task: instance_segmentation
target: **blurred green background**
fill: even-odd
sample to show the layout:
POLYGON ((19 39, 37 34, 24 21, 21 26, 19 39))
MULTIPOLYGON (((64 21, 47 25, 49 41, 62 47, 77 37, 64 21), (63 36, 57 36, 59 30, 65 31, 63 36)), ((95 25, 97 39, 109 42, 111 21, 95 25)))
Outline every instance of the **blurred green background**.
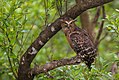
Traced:
MULTIPOLYGON (((59 17, 66 12, 66 5, 65 0, 0 0, 0 80, 15 80, 10 65, 12 65, 14 71, 17 73, 18 66, 20 58, 30 45, 38 36, 41 31, 51 23, 54 21, 59 17)), ((117 0, 116 0, 111 3, 105 5, 106 15, 106 17, 102 38, 107 32, 108 34, 103 41, 102 40, 99 46, 98 55, 96 59, 95 64, 92 65, 93 69, 89 72, 85 64, 81 63, 80 65, 75 65, 60 67, 48 72, 50 75, 54 77, 54 79, 50 79, 47 75, 43 74, 36 76, 34 80, 119 80, 119 68, 117 69, 117 73, 112 75, 111 70, 112 65, 114 62, 117 63, 117 67, 119 62, 119 58, 115 53, 119 52, 119 1, 117 0)), ((39 52, 35 58, 31 66, 32 67, 35 65, 41 65, 49 62, 53 60, 58 60, 64 58, 69 58, 76 55, 70 47, 62 31, 59 31, 53 38, 49 40, 49 41, 39 52)), ((69 10, 74 4, 75 6, 75 1, 73 0, 68 0, 67 7, 69 10)), ((94 8, 89 10, 90 15, 91 19, 94 16, 96 12, 96 8, 94 8)), ((78 21, 75 23, 79 26, 81 25, 80 21, 80 17, 76 17, 78 21)), ((97 33, 99 28, 99 25, 97 25, 95 31, 95 33, 97 33)), ((98 21, 98 22, 102 22, 102 17, 100 17, 98 21)))

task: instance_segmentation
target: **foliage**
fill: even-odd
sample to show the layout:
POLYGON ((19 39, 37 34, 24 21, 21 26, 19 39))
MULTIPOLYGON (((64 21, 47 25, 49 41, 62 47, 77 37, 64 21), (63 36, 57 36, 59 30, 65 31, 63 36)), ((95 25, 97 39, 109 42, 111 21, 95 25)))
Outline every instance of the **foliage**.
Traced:
MULTIPOLYGON (((1 0, 0 3, 0 66, 0 80, 15 80, 14 75, 13 77, 13 72, 14 70, 15 74, 17 73, 18 69, 19 60, 22 55, 27 49, 31 43, 35 40, 41 31, 66 11, 66 5, 64 1, 62 0, 1 0)), ((114 3, 119 4, 119 3, 115 1, 109 5, 106 5, 107 15, 105 22, 105 26, 103 37, 106 31, 108 34, 104 40, 100 43, 99 48, 99 54, 95 62, 95 65, 92 65, 93 69, 89 72, 87 68, 83 63, 79 65, 75 65, 60 67, 48 72, 50 75, 54 77, 54 80, 59 80, 63 79, 68 80, 80 80, 78 79, 84 80, 88 80, 86 79, 93 80, 108 80, 113 79, 118 80, 119 78, 119 73, 118 73, 114 75, 111 74, 110 70, 112 65, 115 61, 119 62, 119 59, 115 53, 119 51, 119 44, 118 46, 119 40, 119 18, 119 14, 118 5, 114 7, 114 3)), ((35 65, 41 65, 49 62, 53 60, 57 60, 63 58, 69 58, 75 55, 75 54, 71 49, 69 46, 63 33, 60 31, 41 49, 31 65, 31 67, 35 65)), ((44 74, 39 74, 41 75, 36 76, 34 80, 53 80, 49 78, 48 77, 48 76, 44 74)), ((68 3, 68 8, 70 8, 74 4, 73 0, 69 0, 68 3)), ((90 11, 97 12, 94 9, 89 11, 92 12, 90 11)), ((80 23, 78 20, 77 23, 80 27, 80 23)), ((91 17, 93 16, 92 14, 91 17)), ((119 72, 119 68, 118 71, 119 72)))

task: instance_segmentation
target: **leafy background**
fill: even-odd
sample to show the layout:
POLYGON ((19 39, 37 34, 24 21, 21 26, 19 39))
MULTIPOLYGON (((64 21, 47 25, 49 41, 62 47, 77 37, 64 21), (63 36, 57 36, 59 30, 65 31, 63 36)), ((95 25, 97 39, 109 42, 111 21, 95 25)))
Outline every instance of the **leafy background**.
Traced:
MULTIPOLYGON (((37 37, 42 30, 49 25, 64 13, 66 12, 66 4, 63 0, 0 0, 0 66, 0 80, 15 80, 11 68, 10 64, 11 65, 13 66, 13 71, 17 72, 19 61, 19 60, 22 55, 27 49, 29 46, 37 37)), ((106 80, 119 80, 119 69, 118 67, 117 73, 113 75, 110 71, 113 63, 115 62, 119 63, 119 58, 115 53, 119 52, 119 9, 118 4, 119 6, 119 1, 117 0, 116 0, 111 3, 105 5, 106 13, 106 18, 103 33, 102 37, 106 31, 108 34, 105 39, 101 42, 99 46, 98 55, 95 62, 95 65, 92 65, 93 69, 89 72, 85 64, 81 63, 80 65, 75 65, 60 67, 48 72, 50 75, 54 77, 54 80, 106 80)), ((69 46, 69 45, 62 31, 59 31, 39 52, 35 58, 31 66, 32 67, 35 65, 41 65, 49 62, 53 60, 58 60, 62 58, 69 58, 75 55, 75 54, 69 46)), ((34 80, 53 80, 48 77, 48 76, 44 74, 39 74, 41 75, 36 76, 34 80)), ((68 6, 67 8, 69 9, 75 4, 74 0, 68 0, 68 6)), ((94 17, 94 15, 96 11, 96 9, 91 9, 89 10, 90 14, 90 17, 94 17)), ((80 20, 78 16, 77 18, 78 21, 76 23, 79 27, 80 25, 80 20)), ((100 25, 97 25, 95 30, 96 34, 100 25)), ((100 17, 99 22, 103 21, 100 17)))

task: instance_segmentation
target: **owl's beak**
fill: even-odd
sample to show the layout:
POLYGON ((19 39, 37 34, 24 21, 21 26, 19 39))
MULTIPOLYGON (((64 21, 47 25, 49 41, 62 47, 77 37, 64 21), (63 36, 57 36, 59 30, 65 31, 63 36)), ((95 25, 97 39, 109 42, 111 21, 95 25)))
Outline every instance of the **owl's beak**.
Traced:
POLYGON ((70 24, 68 24, 68 29, 70 26, 70 24))

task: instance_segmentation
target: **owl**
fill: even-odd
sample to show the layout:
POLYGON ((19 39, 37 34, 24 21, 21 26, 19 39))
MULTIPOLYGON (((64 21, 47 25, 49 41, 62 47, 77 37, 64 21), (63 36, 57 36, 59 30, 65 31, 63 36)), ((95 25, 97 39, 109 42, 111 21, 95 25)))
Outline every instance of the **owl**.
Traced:
POLYGON ((67 17, 65 18, 64 18, 60 20, 61 22, 61 26, 64 33, 71 47, 76 53, 80 58, 82 62, 84 62, 91 71, 91 65, 94 61, 96 56, 96 51, 97 51, 96 47, 95 47, 93 42, 90 37, 87 31, 76 26, 75 21, 76 20, 71 19, 73 18, 67 17))

